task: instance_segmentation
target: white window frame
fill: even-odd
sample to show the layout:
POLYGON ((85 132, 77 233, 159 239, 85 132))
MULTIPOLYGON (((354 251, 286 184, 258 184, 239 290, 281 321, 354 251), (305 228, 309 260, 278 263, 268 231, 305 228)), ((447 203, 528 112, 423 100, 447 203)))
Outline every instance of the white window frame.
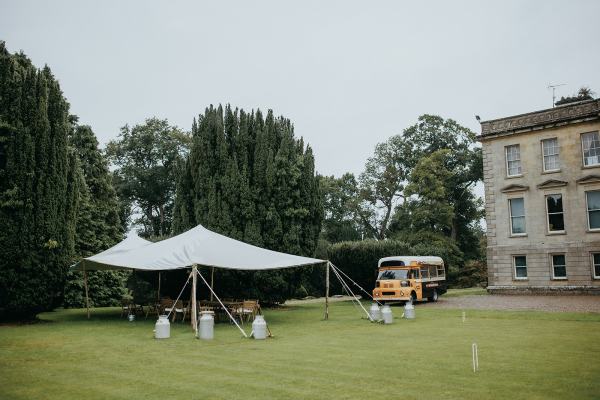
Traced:
POLYGON ((588 203, 588 196, 587 194, 591 192, 600 192, 600 190, 590 190, 584 192, 585 198, 585 210, 586 214, 587 224, 588 231, 595 232, 600 231, 600 227, 598 228, 591 228, 590 219, 590 211, 596 211, 600 210, 600 209, 589 210, 588 203))
POLYGON ((551 275, 553 280, 568 280, 567 269, 567 258, 565 253, 552 253, 549 255, 550 257, 551 275), (560 266, 564 266, 565 268, 565 275, 564 277, 560 276, 558 278, 555 274, 555 271, 554 256, 564 256, 565 261, 565 265, 558 265, 560 266))
POLYGON ((513 198, 509 198, 508 200, 509 218, 509 232, 511 237, 527 236, 527 227, 526 218, 525 205, 525 201, 524 197, 517 197, 513 198), (523 211, 525 213, 521 216, 514 216, 517 217, 523 217, 524 221, 525 232, 521 233, 514 233, 513 230, 513 217, 512 212, 511 201, 515 200, 519 200, 517 199, 522 199, 523 201, 523 211))
POLYGON ((518 177, 523 175, 523 170, 521 160, 520 144, 512 144, 514 145, 509 145, 505 146, 505 159, 506 171, 507 177, 518 177), (516 147, 518 149, 519 157, 518 155, 519 159, 511 160, 511 162, 515 162, 518 161, 519 163, 519 172, 515 174, 510 174, 509 164, 508 153, 508 149, 512 147, 516 147))
POLYGON ((549 138, 541 140, 541 146, 542 162, 543 172, 555 172, 560 171, 561 167, 560 166, 560 148, 557 137, 553 137, 555 138, 549 138), (546 155, 544 152, 544 142, 546 142, 550 141, 552 140, 556 141, 556 153, 546 155), (558 162, 558 168, 551 169, 547 169, 546 166, 546 157, 550 157, 551 156, 557 156, 558 162))
POLYGON ((565 221, 564 202, 564 197, 562 193, 552 193, 554 194, 549 194, 545 195, 544 199, 545 201, 546 215, 547 229, 548 234, 560 234, 565 233, 565 229, 561 230, 550 230, 550 223, 549 219, 550 215, 548 207, 548 197, 551 196, 561 196, 561 198, 563 205, 563 211, 560 213, 551 213, 554 214, 562 214, 563 216, 563 227, 567 226, 566 225, 565 221))
POLYGON ((528 280, 528 271, 527 260, 527 256, 523 254, 524 255, 513 255, 512 257, 513 271, 514 280, 528 280), (518 277, 517 274, 516 257, 524 257, 525 259, 525 266, 519 266, 519 268, 525 268, 526 273, 526 277, 518 277))
MULTIPOLYGON (((599 254, 600 256, 600 252, 591 252, 590 255, 590 259, 592 271, 591 270, 593 279, 600 279, 600 275, 596 275, 595 268, 596 265, 594 261, 594 256, 595 254, 599 254)), ((600 265, 600 264, 596 264, 599 265, 600 265)))
POLYGON ((590 131, 592 132, 587 132, 581 133, 580 138, 582 154, 582 166, 585 168, 595 167, 600 166, 600 156, 597 156, 598 160, 598 162, 593 164, 587 165, 586 166, 585 159, 585 150, 584 145, 583 136, 587 134, 598 134, 600 137, 600 132, 596 131, 590 131))
POLYGON ((445 277, 445 268, 442 264, 441 266, 437 266, 437 276, 440 277, 445 277))

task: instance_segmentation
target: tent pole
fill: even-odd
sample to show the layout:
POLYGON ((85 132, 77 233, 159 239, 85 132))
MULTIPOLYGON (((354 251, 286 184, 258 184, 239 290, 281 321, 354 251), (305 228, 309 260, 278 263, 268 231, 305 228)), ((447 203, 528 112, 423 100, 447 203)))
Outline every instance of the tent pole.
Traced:
POLYGON ((160 298, 161 280, 161 273, 159 270, 158 275, 158 283, 157 298, 157 302, 160 302, 160 298))
POLYGON ((326 269, 326 274, 325 279, 326 283, 325 304, 325 314, 324 319, 328 321, 329 311, 329 276, 330 264, 331 263, 327 262, 326 269))
POLYGON ((192 268, 192 298, 191 323, 193 327, 196 336, 198 335, 197 316, 196 292, 197 282, 197 264, 194 264, 192 268))
POLYGON ((84 272, 84 286, 85 290, 86 302, 87 318, 90 319, 89 300, 88 286, 87 277, 87 272, 84 266, 83 274, 84 272))
MULTIPOLYGON (((214 267, 212 267, 211 272, 211 288, 214 288, 214 267)), ((212 290, 210 296, 210 300, 212 303, 213 299, 213 295, 212 290)))

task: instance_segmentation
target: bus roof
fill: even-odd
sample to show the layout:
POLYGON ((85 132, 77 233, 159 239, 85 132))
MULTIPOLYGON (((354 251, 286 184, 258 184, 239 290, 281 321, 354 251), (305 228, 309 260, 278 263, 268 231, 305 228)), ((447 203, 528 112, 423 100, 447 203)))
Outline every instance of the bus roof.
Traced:
POLYGON ((385 262, 389 267, 391 262, 398 262, 399 266, 403 265, 408 266, 412 264, 413 262, 418 264, 422 263, 434 265, 444 265, 442 258, 434 256, 392 256, 379 259, 378 268, 385 262))

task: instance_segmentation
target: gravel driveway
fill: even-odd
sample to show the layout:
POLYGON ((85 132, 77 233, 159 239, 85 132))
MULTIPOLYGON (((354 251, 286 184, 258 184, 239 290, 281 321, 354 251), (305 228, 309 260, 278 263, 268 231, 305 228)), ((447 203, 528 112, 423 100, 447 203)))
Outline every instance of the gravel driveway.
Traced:
POLYGON ((462 309, 482 309, 505 310, 530 310, 547 311, 580 312, 591 312, 600 313, 600 296, 545 296, 541 295, 535 296, 509 295, 469 295, 471 296, 448 297, 440 296, 438 303, 419 303, 418 307, 428 307, 462 309))

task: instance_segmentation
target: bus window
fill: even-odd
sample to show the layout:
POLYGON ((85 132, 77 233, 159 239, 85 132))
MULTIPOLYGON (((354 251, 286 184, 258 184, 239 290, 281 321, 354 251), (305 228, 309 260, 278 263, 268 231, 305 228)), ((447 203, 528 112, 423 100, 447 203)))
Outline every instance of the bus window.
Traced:
POLYGON ((411 269, 410 273, 409 278, 414 279, 418 279, 420 274, 419 273, 419 269, 411 269))
POLYGON ((429 268, 426 266, 422 266, 420 270, 420 271, 422 278, 429 278, 429 268))
POLYGON ((405 266, 405 264, 403 261, 399 260, 390 260, 392 261, 387 261, 381 262, 381 263, 379 267, 394 267, 405 266))
POLYGON ((440 277, 444 277, 445 275, 445 271, 443 266, 438 266, 437 268, 438 276, 440 277))
POLYGON ((432 278, 436 278, 437 276, 437 267, 434 265, 429 265, 429 277, 432 278))

